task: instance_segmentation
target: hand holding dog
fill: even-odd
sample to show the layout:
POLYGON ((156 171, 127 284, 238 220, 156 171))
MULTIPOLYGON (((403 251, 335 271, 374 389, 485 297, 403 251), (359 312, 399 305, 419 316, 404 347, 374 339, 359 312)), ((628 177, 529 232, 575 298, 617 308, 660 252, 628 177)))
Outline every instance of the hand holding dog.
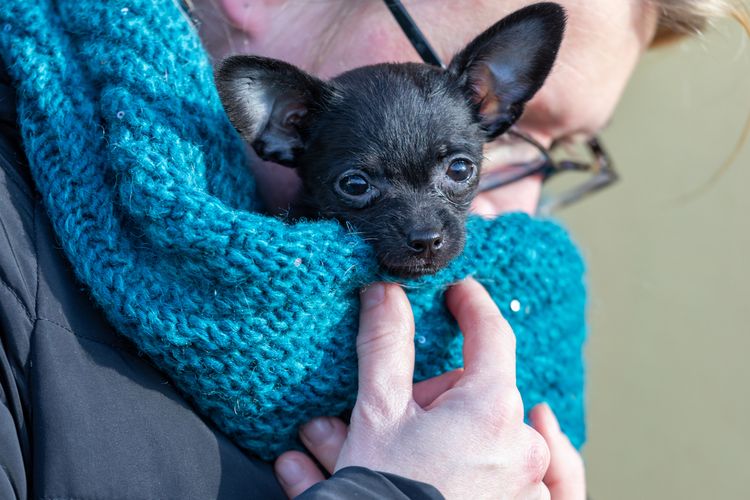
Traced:
MULTIPOLYGON (((321 464, 330 472, 354 465, 396 474, 431 484, 448 498, 550 498, 572 499, 585 497, 583 467, 579 456, 561 432, 551 411, 543 405, 534 409, 532 419, 538 432, 523 422, 523 406, 515 378, 515 336, 485 290, 475 280, 467 280, 447 292, 447 303, 464 333, 464 368, 412 385, 414 362, 414 326, 410 306, 401 288, 395 285, 375 284, 363 293, 358 342, 360 388, 349 428, 337 418, 320 418, 302 428, 301 438, 321 464)), ((281 456, 276 463, 277 473, 287 493, 294 497, 324 478, 310 458, 294 450, 281 456)))

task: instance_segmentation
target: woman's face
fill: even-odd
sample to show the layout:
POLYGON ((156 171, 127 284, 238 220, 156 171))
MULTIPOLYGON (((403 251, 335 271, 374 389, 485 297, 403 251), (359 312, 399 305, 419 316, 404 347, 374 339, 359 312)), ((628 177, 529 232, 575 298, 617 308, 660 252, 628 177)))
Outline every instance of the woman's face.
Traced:
MULTIPOLYGON (((383 62, 419 61, 419 57, 383 3, 376 0, 195 0, 195 14, 202 20, 201 35, 208 49, 217 61, 231 54, 244 53, 283 59, 323 78, 331 77, 354 67, 383 62)), ((545 145, 558 141, 581 139, 596 133, 605 126, 641 53, 649 44, 656 28, 657 14, 650 2, 613 0, 555 0, 566 9, 568 16, 566 34, 553 70, 543 87, 527 106, 517 127, 545 145)), ((474 0, 462 2, 443 0, 405 0, 404 5, 445 62, 477 35, 503 17, 534 1, 524 0, 474 0)), ((479 196, 472 207, 476 212, 489 215, 511 210, 534 211, 539 200, 541 185, 540 178, 529 178, 479 196)), ((270 206, 285 208, 300 186, 294 172, 278 165, 254 162, 255 173, 270 206)), ((488 144, 484 169, 492 169, 493 148, 488 144)))

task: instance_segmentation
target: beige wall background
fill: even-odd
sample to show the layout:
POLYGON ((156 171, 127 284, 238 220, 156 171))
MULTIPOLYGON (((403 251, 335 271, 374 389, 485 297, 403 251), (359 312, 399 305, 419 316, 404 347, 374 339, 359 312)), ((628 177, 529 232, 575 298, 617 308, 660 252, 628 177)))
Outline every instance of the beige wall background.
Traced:
POLYGON ((705 186, 734 148, 750 114, 750 49, 740 28, 724 22, 701 38, 645 55, 604 138, 623 179, 613 189, 559 213, 582 245, 589 264, 591 334, 587 348, 589 441, 585 449, 590 496, 594 499, 750 499, 746 476, 750 470, 750 266, 750 143, 745 145, 740 156, 715 184, 705 186), (681 197, 704 185, 705 192, 685 201, 681 197))

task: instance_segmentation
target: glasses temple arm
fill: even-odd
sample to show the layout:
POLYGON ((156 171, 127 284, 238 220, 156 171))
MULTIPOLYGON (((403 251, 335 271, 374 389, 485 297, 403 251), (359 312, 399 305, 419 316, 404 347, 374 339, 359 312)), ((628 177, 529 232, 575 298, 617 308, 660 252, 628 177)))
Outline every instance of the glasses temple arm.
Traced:
POLYGON ((542 201, 537 209, 537 215, 544 217, 549 216, 552 212, 565 207, 579 200, 584 197, 603 189, 617 181, 619 177, 617 173, 613 170, 602 170, 588 181, 569 192, 563 194, 559 197, 542 201))

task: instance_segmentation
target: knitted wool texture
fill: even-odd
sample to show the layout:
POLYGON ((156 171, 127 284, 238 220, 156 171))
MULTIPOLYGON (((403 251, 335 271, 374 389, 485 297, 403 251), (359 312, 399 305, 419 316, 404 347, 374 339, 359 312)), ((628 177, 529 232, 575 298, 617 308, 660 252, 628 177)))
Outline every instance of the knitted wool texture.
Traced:
MULTIPOLYGON (((336 414, 352 406, 357 391, 355 341, 358 317, 358 288, 378 278, 373 252, 360 238, 331 221, 291 224, 257 213, 253 179, 246 168, 242 144, 226 118, 213 83, 212 68, 188 19, 173 0, 68 0, 50 1, 3 0, 0 10, 0 50, 17 86, 21 130, 34 179, 63 248, 77 274, 118 331, 128 337, 164 371, 203 414, 243 447, 269 459, 294 445, 298 425, 316 416, 336 414)), ((494 220, 469 218, 466 250, 445 271, 407 284, 417 326, 415 378, 422 379, 461 365, 461 337, 441 298, 447 284, 471 274, 485 284, 517 335, 518 383, 527 408, 543 400, 550 404, 573 443, 579 447, 584 441, 581 349, 585 334, 583 264, 564 230, 553 223, 512 213, 494 220)))

